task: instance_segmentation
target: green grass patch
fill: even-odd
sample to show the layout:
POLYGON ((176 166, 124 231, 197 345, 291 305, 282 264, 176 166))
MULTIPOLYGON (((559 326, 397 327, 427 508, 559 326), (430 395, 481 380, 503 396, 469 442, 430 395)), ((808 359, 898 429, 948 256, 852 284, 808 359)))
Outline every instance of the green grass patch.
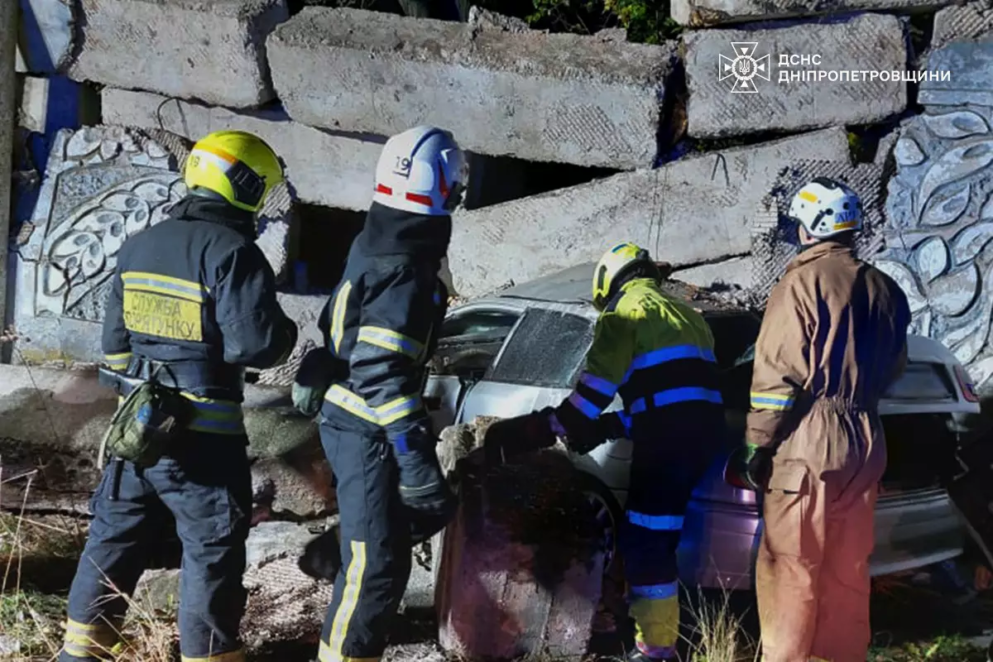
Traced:
POLYGON ((929 641, 913 642, 906 642, 898 646, 890 647, 874 647, 870 649, 869 660, 875 662, 986 662, 986 651, 957 635, 942 635, 929 641))
POLYGON ((63 634, 62 624, 66 606, 66 597, 30 591, 14 590, 0 594, 0 631, 9 642, 17 642, 20 648, 16 654, 22 656, 15 659, 25 659, 30 656, 53 656, 57 654, 61 646, 63 634))

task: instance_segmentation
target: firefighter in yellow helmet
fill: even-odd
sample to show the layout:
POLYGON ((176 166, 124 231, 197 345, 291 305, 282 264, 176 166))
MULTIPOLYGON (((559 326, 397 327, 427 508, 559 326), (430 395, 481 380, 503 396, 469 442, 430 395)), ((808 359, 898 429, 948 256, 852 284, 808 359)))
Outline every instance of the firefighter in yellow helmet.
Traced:
POLYGON ((584 455, 608 439, 626 437, 633 441, 629 497, 619 542, 629 588, 630 612, 636 623, 636 644, 628 659, 634 661, 675 659, 679 620, 678 579, 676 556, 685 510, 693 489, 723 446, 725 433, 723 407, 711 330, 700 314, 683 302, 667 296, 660 287, 661 273, 646 251, 631 243, 622 243, 605 253, 593 274, 593 303, 600 312, 585 367, 571 395, 560 406, 494 425, 487 437, 488 463, 498 463, 517 453, 553 445, 560 437, 571 451, 584 455), (624 410, 616 414, 603 414, 618 395, 624 410))
POLYGON ((107 437, 122 440, 110 449, 108 465, 92 499, 93 523, 69 596, 67 631, 59 662, 108 660, 127 607, 123 595, 131 595, 161 531, 161 516, 171 511, 183 549, 179 620, 182 661, 237 662, 244 659, 238 631, 247 596, 242 585, 251 506, 251 483, 242 408, 245 367, 265 369, 284 362, 295 344, 298 329, 277 304, 274 272, 254 242, 256 217, 272 187, 284 179, 278 156, 260 139, 246 132, 226 131, 211 134, 194 145, 183 170, 189 194, 174 206, 166 220, 127 239, 119 251, 106 302, 102 344, 107 367, 101 370, 101 382, 116 388, 124 401, 107 437), (128 406, 145 392, 151 394, 132 417, 128 406))

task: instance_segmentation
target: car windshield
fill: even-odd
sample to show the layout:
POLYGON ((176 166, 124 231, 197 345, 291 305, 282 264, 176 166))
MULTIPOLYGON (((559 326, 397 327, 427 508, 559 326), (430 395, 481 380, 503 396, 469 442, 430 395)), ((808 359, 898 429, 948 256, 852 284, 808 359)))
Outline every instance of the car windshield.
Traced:
POLYGON ((593 322, 587 318, 567 313, 536 308, 527 310, 487 378, 494 381, 557 388, 570 388, 577 377, 593 339, 593 322))

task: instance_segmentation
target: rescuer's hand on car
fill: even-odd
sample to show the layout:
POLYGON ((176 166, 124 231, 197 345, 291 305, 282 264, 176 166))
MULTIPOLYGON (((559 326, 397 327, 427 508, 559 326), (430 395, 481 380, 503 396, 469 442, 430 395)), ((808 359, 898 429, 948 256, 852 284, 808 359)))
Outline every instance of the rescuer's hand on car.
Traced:
POLYGON ((486 433, 484 444, 484 452, 487 465, 498 466, 519 455, 551 447, 558 440, 551 428, 549 417, 552 410, 548 408, 543 410, 512 418, 499 421, 490 426, 486 433))

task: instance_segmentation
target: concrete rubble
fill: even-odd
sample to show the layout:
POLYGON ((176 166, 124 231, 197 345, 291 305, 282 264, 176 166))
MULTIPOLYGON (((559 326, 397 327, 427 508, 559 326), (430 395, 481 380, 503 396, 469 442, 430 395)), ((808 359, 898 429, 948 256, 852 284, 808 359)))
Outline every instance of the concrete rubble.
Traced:
POLYGON ((237 128, 254 133, 266 141, 286 162, 286 173, 297 199, 303 202, 344 209, 365 210, 371 204, 375 166, 385 139, 317 129, 291 120, 279 110, 239 111, 187 102, 154 94, 106 87, 102 92, 102 110, 104 123, 165 130, 193 141, 213 131, 237 128))
POLYGON ((895 16, 864 14, 836 22, 750 30, 709 30, 692 32, 684 36, 686 77, 688 90, 688 135, 698 138, 713 138, 771 131, 798 131, 834 125, 847 125, 877 122, 902 112, 908 103, 906 82, 888 80, 891 72, 907 73, 908 55, 902 25, 895 16), (733 44, 754 48, 754 58, 733 64, 738 56, 749 59, 752 55, 737 53, 733 44), (736 75, 733 68, 744 64, 758 69, 753 76, 736 75), (839 71, 859 71, 858 82, 838 80, 839 71), (827 76, 835 71, 835 79, 804 80, 802 76, 827 76), (780 65, 781 56, 793 57, 789 68, 780 65), (868 72, 886 72, 887 80, 871 77, 868 72), (800 76, 799 81, 781 82, 780 76, 800 76), (820 64, 801 64, 801 57, 813 60, 815 55, 820 64))
POLYGON ((192 0, 86 0, 80 4, 82 14, 77 23, 80 35, 74 59, 68 71, 71 78, 127 88, 136 88, 238 108, 260 105, 274 98, 266 58, 265 39, 275 26, 289 17, 285 0, 214 0, 207 2, 192 0))
POLYGON ((929 44, 932 51, 941 48, 953 41, 967 41, 977 39, 993 31, 993 6, 986 0, 976 0, 961 4, 957 3, 942 9, 935 14, 931 39, 929 44))
MULTIPOLYGON (((88 496, 100 477, 95 469, 97 450, 115 409, 117 397, 112 390, 99 385, 94 371, 68 371, 3 364, 0 368, 0 441, 6 471, 15 471, 14 475, 27 474, 37 468, 43 457, 58 458, 35 482, 27 507, 29 511, 65 510, 82 514, 89 513, 88 496)), ((285 515, 295 519, 321 517, 333 511, 335 504, 330 471, 321 450, 315 422, 294 414, 284 392, 249 385, 246 391, 245 414, 250 443, 249 454, 254 460, 252 471, 258 506, 273 516, 285 515)), ((4 482, 0 489, 0 502, 11 506, 22 503, 26 486, 23 481, 4 482)))
POLYGON ((541 654, 557 657, 581 656, 586 652, 600 596, 605 559, 596 523, 584 494, 577 488, 576 471, 561 448, 529 455, 526 462, 508 464, 482 475, 468 471, 459 461, 467 457, 467 452, 483 443, 492 418, 481 418, 468 425, 456 426, 444 432, 439 457, 449 474, 455 473, 462 501, 456 519, 444 531, 438 562, 436 595, 440 646, 450 654, 477 660, 481 656, 507 658, 541 654))
POLYGON ((397 16, 360 10, 308 8, 277 28, 267 43, 276 91, 293 119, 307 124, 337 130, 391 135, 417 124, 435 124, 451 130, 465 149, 489 155, 508 155, 524 159, 626 169, 650 166, 656 155, 656 140, 661 116, 660 105, 674 52, 673 47, 632 44, 566 34, 546 34, 397 16))
POLYGON ((449 257, 457 291, 466 298, 486 294, 512 281, 520 283, 584 262, 594 261, 621 237, 648 247, 656 258, 680 267, 746 254, 751 251, 751 222, 763 196, 770 190, 782 168, 802 158, 847 162, 849 151, 844 129, 832 128, 790 138, 686 158, 652 170, 639 170, 486 208, 456 214, 449 257))
POLYGON ((86 124, 100 124, 100 98, 93 89, 61 77, 20 76, 20 105, 18 115, 18 125, 27 130, 43 134, 48 133, 53 125, 63 124, 62 128, 69 126, 76 127, 86 124))
POLYGON ((812 0, 775 0, 771 2, 760 0, 673 0, 670 11, 673 19, 680 24, 694 28, 750 21, 821 16, 828 14, 842 14, 861 11, 877 11, 920 12, 952 4, 955 0, 833 0, 829 3, 812 0))

